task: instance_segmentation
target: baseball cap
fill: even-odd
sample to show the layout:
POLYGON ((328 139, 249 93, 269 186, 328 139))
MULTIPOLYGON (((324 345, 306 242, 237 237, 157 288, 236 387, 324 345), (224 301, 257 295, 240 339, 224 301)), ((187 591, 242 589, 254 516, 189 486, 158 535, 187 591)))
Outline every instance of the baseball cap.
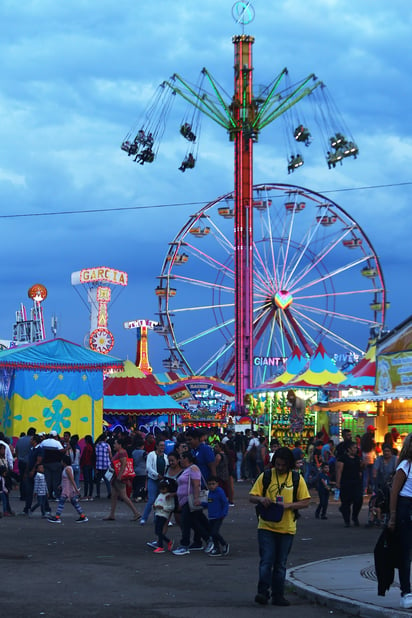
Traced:
POLYGON ((373 425, 369 425, 367 428, 367 431, 375 431, 376 429, 373 425))
POLYGON ((54 437, 58 435, 57 432, 58 431, 53 430, 51 432, 50 430, 50 435, 54 437))

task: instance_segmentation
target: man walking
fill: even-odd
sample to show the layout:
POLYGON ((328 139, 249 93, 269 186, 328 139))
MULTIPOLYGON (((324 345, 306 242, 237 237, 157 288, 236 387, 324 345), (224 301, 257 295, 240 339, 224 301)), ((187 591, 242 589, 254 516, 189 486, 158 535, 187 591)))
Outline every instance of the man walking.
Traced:
POLYGON ((291 450, 286 447, 281 447, 276 452, 272 461, 273 469, 259 475, 250 492, 250 502, 257 504, 258 520, 258 541, 260 558, 258 588, 254 601, 262 605, 267 605, 271 591, 272 605, 287 606, 291 604, 284 596, 284 589, 287 559, 296 533, 296 524, 297 510, 308 507, 310 500, 310 495, 303 477, 294 468, 294 459, 291 450))

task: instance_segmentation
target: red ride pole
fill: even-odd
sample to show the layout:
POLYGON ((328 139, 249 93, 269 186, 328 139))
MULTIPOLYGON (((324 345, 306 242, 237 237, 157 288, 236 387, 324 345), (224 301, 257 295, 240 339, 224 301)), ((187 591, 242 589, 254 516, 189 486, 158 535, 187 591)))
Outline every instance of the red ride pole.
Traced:
POLYGON ((234 141, 234 205, 235 209, 234 226, 235 265, 235 396, 238 413, 244 414, 244 400, 246 389, 253 385, 253 296, 252 292, 253 278, 253 150, 252 125, 254 114, 252 83, 253 70, 252 63, 252 48, 254 37, 247 35, 238 35, 233 37, 234 49, 234 93, 232 107, 236 125, 232 133, 234 141))

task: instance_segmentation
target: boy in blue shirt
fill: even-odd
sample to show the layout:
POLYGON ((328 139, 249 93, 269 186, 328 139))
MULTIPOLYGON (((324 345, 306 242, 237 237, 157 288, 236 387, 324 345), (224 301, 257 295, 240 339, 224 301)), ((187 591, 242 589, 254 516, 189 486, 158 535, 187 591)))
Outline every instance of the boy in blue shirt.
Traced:
POLYGON ((211 556, 226 556, 229 552, 229 545, 221 535, 220 530, 222 523, 228 512, 229 506, 228 500, 223 490, 219 485, 219 479, 215 476, 211 476, 208 480, 208 488, 209 492, 208 497, 208 515, 210 530, 210 534, 213 544, 209 552, 206 552, 211 556))

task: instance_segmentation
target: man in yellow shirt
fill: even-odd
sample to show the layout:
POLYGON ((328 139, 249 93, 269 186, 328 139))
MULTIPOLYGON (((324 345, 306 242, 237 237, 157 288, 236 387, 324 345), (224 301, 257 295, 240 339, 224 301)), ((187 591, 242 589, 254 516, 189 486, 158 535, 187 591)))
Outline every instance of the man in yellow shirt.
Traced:
POLYGON ((310 495, 303 477, 299 475, 295 499, 294 498, 294 477, 297 473, 294 469, 294 459, 291 450, 286 447, 280 447, 273 456, 270 481, 265 492, 264 483, 264 473, 258 476, 250 492, 250 501, 258 506, 259 511, 258 526, 258 539, 260 560, 259 569, 258 591, 255 597, 256 602, 263 605, 267 604, 270 597, 271 590, 273 605, 286 606, 290 604, 284 596, 284 588, 287 560, 296 532, 296 510, 308 507, 310 500, 310 495))

